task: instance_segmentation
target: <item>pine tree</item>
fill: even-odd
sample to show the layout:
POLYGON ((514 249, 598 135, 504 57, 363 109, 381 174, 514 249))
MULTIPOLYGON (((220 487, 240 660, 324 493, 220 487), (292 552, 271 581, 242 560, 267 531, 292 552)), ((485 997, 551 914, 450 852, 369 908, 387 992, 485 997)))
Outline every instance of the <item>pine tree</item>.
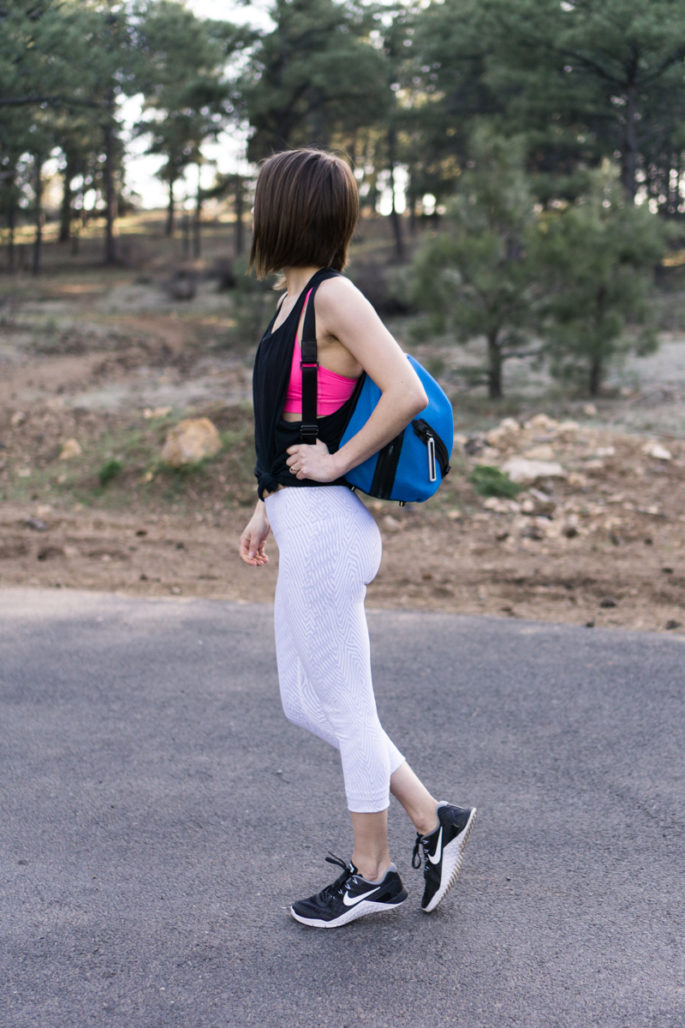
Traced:
POLYGON ((503 367, 508 358, 521 355, 523 346, 529 343, 533 329, 535 288, 539 278, 539 268, 531 259, 527 245, 535 226, 533 203, 523 168, 523 140, 504 139, 481 127, 474 135, 471 147, 472 158, 459 180, 457 191, 438 233, 426 240, 413 265, 412 298, 419 308, 428 312, 428 329, 434 332, 452 330, 457 342, 466 342, 483 335, 486 343, 485 375, 490 398, 500 398, 503 393, 503 367))
POLYGON ((332 0, 275 0, 270 12, 276 28, 261 37, 255 48, 243 84, 244 109, 252 130, 248 153, 250 159, 257 160, 275 151, 294 146, 332 146, 338 137, 349 137, 359 129, 378 122, 387 110, 390 98, 385 56, 369 39, 374 20, 362 3, 339 4, 332 0))
POLYGON ((565 209, 545 214, 534 247, 537 259, 545 271, 546 288, 541 312, 546 354, 553 374, 562 379, 582 383, 591 395, 598 396, 609 367, 630 350, 645 354, 657 346, 650 318, 650 296, 653 287, 655 267, 662 257, 666 246, 664 226, 645 206, 635 206, 626 196, 619 183, 619 172, 606 161, 602 168, 592 173, 585 196, 565 209))
MULTIPOLYGON (((136 127, 136 133, 149 136, 148 153, 162 155, 166 160, 159 173, 168 186, 167 235, 173 235, 175 220, 174 187, 187 168, 194 163, 200 170, 203 160, 202 148, 205 142, 215 139, 236 116, 234 108, 234 87, 227 73, 232 58, 249 40, 251 34, 228 23, 198 18, 176 0, 149 0, 137 8, 136 58, 136 84, 143 96, 143 117, 136 127)), ((202 195, 198 184, 195 224, 195 245, 199 247, 199 217, 202 195)))

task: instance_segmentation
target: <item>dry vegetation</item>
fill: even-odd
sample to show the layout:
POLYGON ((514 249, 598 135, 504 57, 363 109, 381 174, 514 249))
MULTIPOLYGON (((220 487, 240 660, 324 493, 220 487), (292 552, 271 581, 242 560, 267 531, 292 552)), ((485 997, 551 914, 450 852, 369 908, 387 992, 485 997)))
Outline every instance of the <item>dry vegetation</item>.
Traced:
MULTIPOLYGON (((130 265, 107 271, 92 264, 95 241, 83 240, 76 259, 52 244, 46 250, 46 275, 37 281, 22 273, 0 282, 0 583, 269 601, 278 562, 274 546, 270 567, 256 571, 242 566, 236 555, 237 540, 254 499, 249 401, 251 344, 272 297, 257 292, 220 290, 226 271, 227 227, 219 225, 207 231, 204 261, 184 267, 197 277, 194 299, 174 300, 171 286, 182 259, 179 245, 154 236, 149 221, 123 241, 130 265), (188 414, 209 416, 222 434, 222 453, 193 470, 173 470, 161 464, 160 453, 169 427, 188 414)), ((685 343, 679 343, 680 293, 675 289, 664 301, 665 346, 660 357, 632 364, 596 407, 553 386, 523 363, 510 370, 509 397, 499 406, 464 388, 456 369, 465 359, 446 339, 413 348, 436 369, 454 397, 458 435, 451 474, 436 500, 419 508, 369 502, 384 530, 384 562, 369 592, 369 603, 685 633, 685 343), (559 463, 563 474, 541 474, 512 499, 479 495, 468 478, 477 465, 501 466, 520 455, 559 463)), ((385 244, 368 225, 358 242, 352 271, 380 298, 385 286, 376 270, 385 244)), ((411 317, 389 317, 393 328, 408 346, 411 317)))

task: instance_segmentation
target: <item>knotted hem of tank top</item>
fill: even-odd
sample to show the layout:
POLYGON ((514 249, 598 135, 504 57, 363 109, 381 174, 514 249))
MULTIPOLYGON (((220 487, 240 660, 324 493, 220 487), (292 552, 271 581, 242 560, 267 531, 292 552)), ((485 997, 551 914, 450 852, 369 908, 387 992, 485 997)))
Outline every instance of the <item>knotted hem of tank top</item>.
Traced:
POLYGON ((260 500, 264 500, 264 493, 273 493, 278 489, 279 483, 276 477, 271 472, 262 472, 258 478, 258 496, 260 500))

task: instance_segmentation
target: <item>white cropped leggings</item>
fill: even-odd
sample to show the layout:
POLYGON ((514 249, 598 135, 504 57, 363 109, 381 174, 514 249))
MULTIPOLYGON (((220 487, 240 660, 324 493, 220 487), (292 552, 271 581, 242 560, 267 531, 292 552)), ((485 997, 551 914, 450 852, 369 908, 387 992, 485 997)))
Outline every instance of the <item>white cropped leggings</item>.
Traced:
POLYGON ((340 752, 348 807, 353 812, 378 812, 388 808, 390 776, 405 760, 381 726, 377 713, 371 674, 369 637, 364 607, 366 586, 378 572, 381 555, 380 533, 370 513, 356 495, 345 486, 287 487, 266 497, 267 514, 279 551, 279 569, 275 600, 275 631, 278 671, 282 703, 286 717, 337 748, 340 752))

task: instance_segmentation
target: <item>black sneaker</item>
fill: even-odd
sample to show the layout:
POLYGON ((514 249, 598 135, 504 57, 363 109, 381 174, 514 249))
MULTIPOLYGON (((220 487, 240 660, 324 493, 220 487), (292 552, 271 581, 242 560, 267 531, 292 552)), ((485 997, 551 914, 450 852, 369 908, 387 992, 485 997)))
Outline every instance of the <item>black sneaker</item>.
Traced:
POLYGON ((455 882, 461 868, 463 850, 471 831, 476 814, 476 808, 463 808, 445 803, 438 807, 438 827, 428 835, 417 834, 412 857, 412 867, 418 868, 422 865, 418 847, 423 846, 425 889, 421 904, 423 911, 429 913, 434 910, 455 882))
POLYGON ((370 883, 360 876, 354 865, 331 854, 325 858, 327 862, 339 865, 344 870, 337 880, 313 897, 295 902, 291 908, 291 915, 300 923, 321 928, 335 928, 365 915, 390 910, 404 902, 408 895, 393 864, 380 883, 370 883))

